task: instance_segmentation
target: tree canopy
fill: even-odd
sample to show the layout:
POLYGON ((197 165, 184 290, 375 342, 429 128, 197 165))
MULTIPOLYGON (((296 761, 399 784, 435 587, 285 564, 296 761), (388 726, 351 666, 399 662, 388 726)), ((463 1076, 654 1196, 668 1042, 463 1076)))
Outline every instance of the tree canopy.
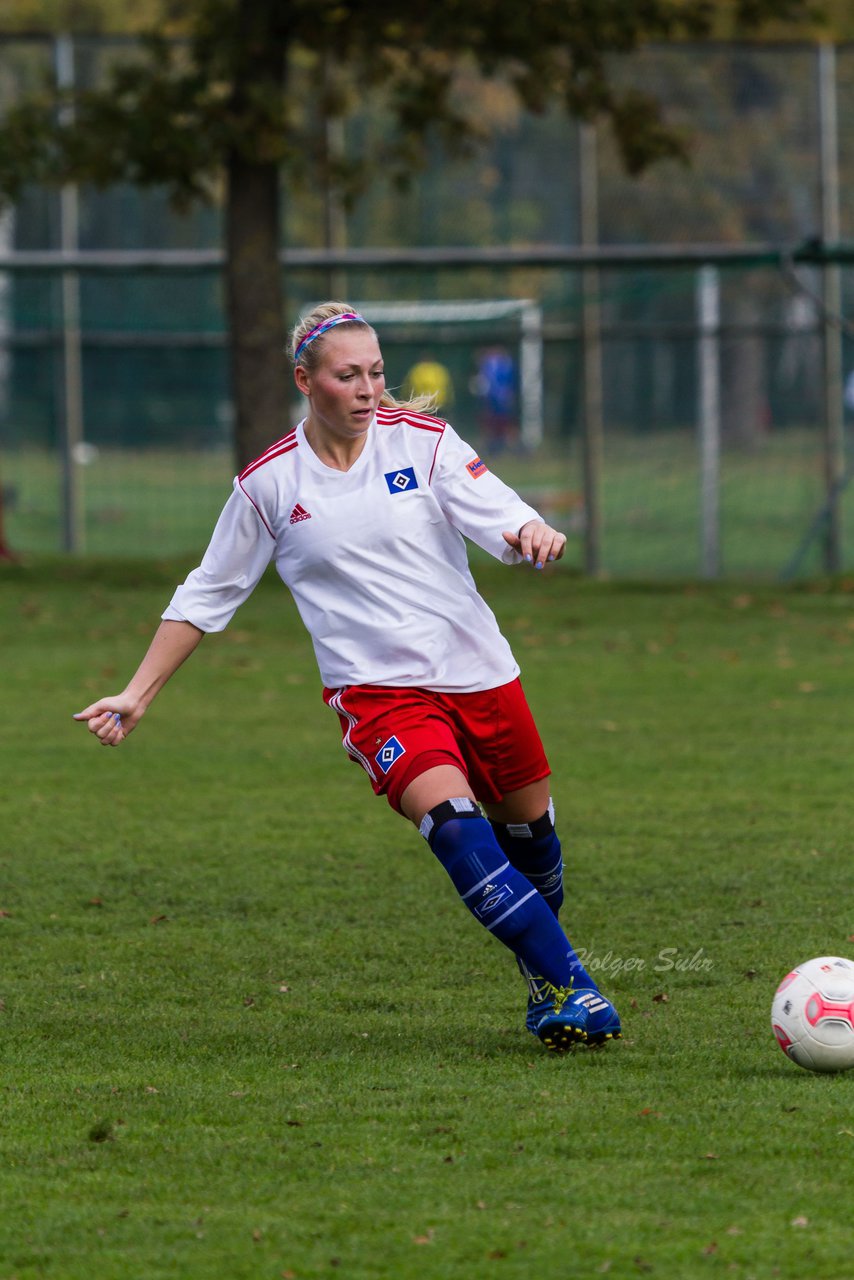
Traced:
MULTIPOLYGON (((13 104, 0 123, 0 200, 14 200, 27 183, 125 183, 165 187, 178 204, 190 204, 225 188, 225 246, 238 462, 248 460, 278 434, 287 394, 281 358, 284 312, 278 266, 280 182, 306 190, 321 183, 344 200, 354 198, 379 173, 403 181, 420 165, 428 139, 457 154, 490 130, 490 121, 465 92, 466 78, 500 79, 523 108, 536 113, 560 105, 570 117, 609 122, 625 169, 635 175, 660 158, 687 156, 687 138, 665 123, 655 95, 619 85, 611 75, 614 55, 629 55, 647 41, 703 40, 712 36, 801 29, 815 17, 811 0, 532 0, 524 7, 511 0, 372 0, 369 15, 360 0, 138 0, 133 21, 140 38, 112 62, 99 87, 70 90, 51 84, 13 104), (371 154, 352 154, 326 146, 316 124, 342 117, 366 94, 381 95, 389 128, 373 140, 371 154)), ((119 0, 12 0, 19 14, 48 31, 47 21, 115 28, 119 0)))
POLYGON ((137 0, 131 7, 121 0, 4 0, 0 26, 2 33, 107 33, 134 34, 164 22, 163 0, 137 0))
MULTIPOLYGON (((744 34, 772 25, 800 30, 815 14, 811 0, 644 0, 568 0, 519 6, 514 0, 412 0, 403 8, 397 0, 373 0, 369 22, 359 0, 143 0, 132 12, 115 0, 11 0, 18 19, 47 30, 53 24, 131 29, 144 34, 139 50, 114 67, 103 89, 76 94, 73 114, 59 111, 63 97, 48 89, 7 112, 0 136, 0 192, 14 196, 25 182, 72 180, 166 184, 179 201, 206 196, 226 157, 235 148, 248 160, 278 163, 296 179, 311 180, 311 164, 299 126, 305 110, 287 94, 286 62, 296 52, 316 65, 317 104, 324 115, 344 114, 355 94, 382 86, 397 127, 393 142, 373 161, 403 176, 418 163, 425 132, 437 133, 448 147, 461 147, 489 123, 471 119, 455 96, 456 69, 464 59, 488 76, 501 72, 526 108, 535 112, 558 100, 576 117, 609 119, 627 170, 637 173, 660 157, 683 154, 684 140, 663 125, 654 96, 616 89, 608 74, 608 55, 629 53, 646 40, 703 39, 726 29, 744 34)), ((344 187, 357 188, 367 158, 339 159, 337 177, 344 187)))

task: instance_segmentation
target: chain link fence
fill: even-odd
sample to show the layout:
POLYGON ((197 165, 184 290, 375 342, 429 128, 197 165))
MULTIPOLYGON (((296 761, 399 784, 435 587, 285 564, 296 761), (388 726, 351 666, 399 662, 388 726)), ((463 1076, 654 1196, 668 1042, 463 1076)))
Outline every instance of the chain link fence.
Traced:
MULTIPOLYGON (((638 180, 625 177, 606 133, 584 150, 578 127, 555 109, 537 118, 517 111, 510 95, 492 89, 493 139, 472 160, 451 162, 437 152, 404 194, 378 181, 346 216, 331 192, 286 193, 282 228, 289 320, 320 297, 343 296, 369 305, 526 301, 538 314, 539 355, 520 386, 520 312, 509 309, 484 319, 418 317, 378 322, 391 385, 405 387, 425 360, 443 365, 451 391, 442 411, 499 472, 570 533, 570 555, 589 572, 591 520, 597 523, 596 571, 616 577, 807 576, 827 569, 830 515, 838 533, 835 568, 854 570, 854 521, 847 481, 845 378, 854 365, 851 313, 854 268, 791 262, 787 251, 825 236, 834 214, 840 240, 854 239, 854 49, 720 46, 653 48, 615 65, 613 74, 662 98, 668 120, 691 136, 692 164, 664 163, 638 180), (484 392, 487 362, 500 356, 516 371, 515 403, 499 414, 484 392), (590 241, 583 203, 595 195, 595 272, 546 251, 590 241), (436 262, 371 262, 370 249, 414 246, 437 253, 436 262), (531 376, 538 377, 539 427, 519 430, 531 376), (742 245, 777 246, 779 255, 751 260, 734 252, 742 245), (471 247, 471 260, 441 258, 444 246, 471 247), (591 414, 600 418, 591 493, 591 414), (595 318, 596 364, 591 364, 591 317, 595 318), (590 400, 596 367, 602 396, 590 400)), ((221 210, 215 206, 178 216, 162 193, 123 188, 75 192, 70 247, 68 194, 33 189, 0 218, 0 471, 7 543, 18 553, 54 552, 69 547, 69 480, 81 506, 75 548, 96 555, 194 555, 204 546, 232 475, 228 358, 221 276, 215 253, 221 242, 221 210), (80 433, 67 457, 69 295, 79 318, 80 433), (83 255, 72 272, 49 256, 63 246, 83 255), (110 253, 109 269, 84 255, 110 253)), ((0 110, 40 82, 59 61, 56 43, 0 39, 0 110)), ((110 60, 127 52, 127 42, 89 39, 64 49, 77 84, 95 83, 110 60)), ((369 102, 335 133, 335 144, 357 150, 382 123, 381 104, 369 102)), ((283 407, 282 432, 301 416, 297 400, 283 407)))

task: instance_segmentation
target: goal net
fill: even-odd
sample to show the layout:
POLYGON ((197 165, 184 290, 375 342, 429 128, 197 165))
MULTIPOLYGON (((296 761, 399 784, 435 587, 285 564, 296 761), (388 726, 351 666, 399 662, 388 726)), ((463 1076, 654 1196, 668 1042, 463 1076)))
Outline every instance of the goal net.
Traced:
POLYGON ((499 341, 515 351, 518 369, 519 438, 526 448, 535 448, 543 439, 543 363, 542 310, 539 304, 529 299, 498 299, 478 301, 365 302, 356 304, 357 309, 370 323, 382 327, 381 341, 416 343, 432 347, 455 344, 463 341, 482 347, 499 341))

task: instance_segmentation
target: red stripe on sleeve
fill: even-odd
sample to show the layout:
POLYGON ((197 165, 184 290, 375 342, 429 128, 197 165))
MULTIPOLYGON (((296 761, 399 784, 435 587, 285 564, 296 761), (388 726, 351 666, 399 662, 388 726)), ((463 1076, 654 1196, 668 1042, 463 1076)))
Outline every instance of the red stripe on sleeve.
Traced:
POLYGON ((276 458, 289 452, 298 447, 298 442, 291 434, 269 449, 257 459, 247 465, 238 477, 239 482, 247 478, 257 469, 276 458))

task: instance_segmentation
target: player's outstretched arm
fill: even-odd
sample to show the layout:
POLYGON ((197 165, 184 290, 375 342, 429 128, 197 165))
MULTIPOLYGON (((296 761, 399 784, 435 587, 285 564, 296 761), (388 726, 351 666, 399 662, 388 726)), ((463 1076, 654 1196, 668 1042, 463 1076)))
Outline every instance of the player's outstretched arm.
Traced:
POLYGON ((526 562, 531 563, 538 569, 542 569, 546 562, 560 559, 564 553, 567 537, 540 520, 531 520, 521 527, 518 534, 504 532, 503 537, 511 548, 521 554, 526 562))
POLYGON ((161 623, 141 664, 124 691, 116 696, 101 698, 74 715, 75 719, 86 722, 90 732, 96 735, 102 745, 118 746, 135 727, 158 692, 179 667, 195 649, 205 633, 189 622, 165 620, 161 623))

